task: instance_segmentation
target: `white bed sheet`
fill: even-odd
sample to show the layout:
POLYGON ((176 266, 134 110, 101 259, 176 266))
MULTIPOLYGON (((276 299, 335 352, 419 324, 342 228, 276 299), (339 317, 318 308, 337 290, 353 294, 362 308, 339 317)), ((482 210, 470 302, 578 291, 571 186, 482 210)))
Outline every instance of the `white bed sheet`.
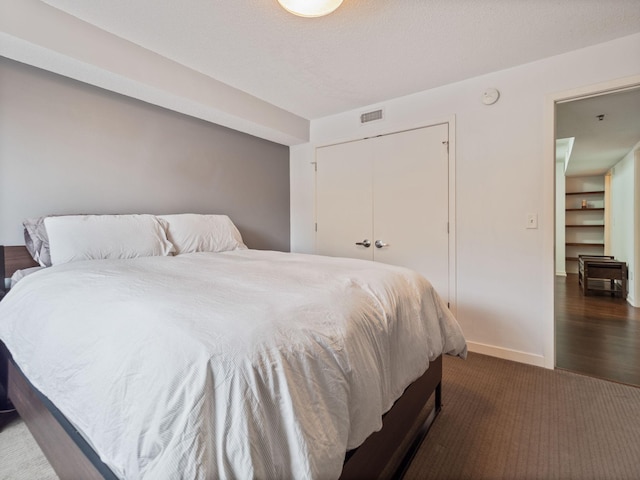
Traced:
POLYGON ((105 463, 122 479, 284 478, 338 478, 346 451, 361 444, 367 436, 381 427, 381 418, 408 385, 426 370, 428 362, 442 353, 466 356, 466 345, 458 324, 425 278, 407 269, 366 261, 254 250, 240 250, 222 253, 199 253, 167 257, 83 261, 51 267, 21 280, 0 304, 0 336, 25 374, 86 437, 105 463))
POLYGON ((19 270, 16 270, 10 279, 10 283, 9 287, 12 288, 21 280, 27 276, 41 270, 46 267, 37 266, 19 270))

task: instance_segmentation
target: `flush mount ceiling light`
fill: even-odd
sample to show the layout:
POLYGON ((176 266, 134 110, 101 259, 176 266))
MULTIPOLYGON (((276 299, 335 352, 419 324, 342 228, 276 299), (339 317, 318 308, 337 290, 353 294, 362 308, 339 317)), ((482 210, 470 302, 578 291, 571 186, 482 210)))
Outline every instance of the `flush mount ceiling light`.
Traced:
POLYGON ((318 17, 330 14, 340 6, 343 0, 277 0, 284 9, 293 14, 304 17, 318 17))

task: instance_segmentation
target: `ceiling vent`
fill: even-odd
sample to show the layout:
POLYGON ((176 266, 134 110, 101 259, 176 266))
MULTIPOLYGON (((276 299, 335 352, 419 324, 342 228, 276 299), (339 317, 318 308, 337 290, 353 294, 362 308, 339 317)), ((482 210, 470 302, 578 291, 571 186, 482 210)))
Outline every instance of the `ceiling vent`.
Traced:
POLYGON ((378 110, 367 112, 360 115, 360 120, 361 124, 369 123, 370 122, 379 121, 383 119, 383 111, 382 109, 378 109, 378 110))

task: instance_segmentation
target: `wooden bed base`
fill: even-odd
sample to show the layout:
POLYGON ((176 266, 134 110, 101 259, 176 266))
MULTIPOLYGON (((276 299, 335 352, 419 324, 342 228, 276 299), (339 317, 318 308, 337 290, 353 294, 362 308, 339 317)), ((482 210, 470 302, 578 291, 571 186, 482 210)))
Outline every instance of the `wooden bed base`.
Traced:
MULTIPOLYGON (((400 456, 401 460, 397 468, 393 469, 392 478, 402 478, 441 408, 442 356, 430 363, 429 369, 406 389, 404 393, 384 416, 382 429, 368 437, 360 447, 347 453, 340 479, 372 479, 381 478, 391 461, 400 456), (429 414, 403 452, 397 452, 400 445, 407 444, 405 440, 410 432, 416 430, 417 420, 432 395, 435 395, 434 405, 429 414)), ((85 480, 113 479, 117 478, 64 416, 42 393, 35 389, 10 358, 8 364, 8 391, 9 397, 59 477, 64 480, 81 478, 85 480)), ((3 278, 17 269, 35 266, 30 256, 24 257, 25 247, 0 247, 0 273, 3 278)))
POLYGON ((0 246, 0 267, 0 273, 3 279, 6 278, 10 278, 16 270, 38 266, 38 262, 35 262, 27 250, 25 246, 0 246))
POLYGON ((80 479, 87 480, 118 479, 107 466, 100 461, 98 456, 84 439, 71 424, 47 398, 34 388, 15 364, 9 359, 8 366, 8 389, 9 397, 56 473, 62 479, 80 479))

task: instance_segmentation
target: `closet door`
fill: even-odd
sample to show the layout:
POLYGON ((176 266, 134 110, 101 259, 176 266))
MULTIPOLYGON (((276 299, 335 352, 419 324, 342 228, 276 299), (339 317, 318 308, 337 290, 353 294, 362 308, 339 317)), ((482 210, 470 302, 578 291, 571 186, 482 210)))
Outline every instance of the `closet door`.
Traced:
POLYGON ((317 223, 316 252, 325 255, 368 259, 411 268, 423 274, 447 302, 449 297, 448 207, 448 124, 442 124, 348 143, 318 148, 316 152, 317 169, 316 180, 316 219, 317 223), (371 246, 356 245, 366 240, 370 241, 371 246))
POLYGON ((357 141, 332 146, 317 148, 316 153, 316 221, 317 225, 316 244, 316 252, 323 255, 336 256, 373 260, 373 248, 372 176, 373 166, 371 160, 370 145, 363 141, 357 141), (365 241, 371 242, 369 247, 356 243, 366 243, 365 241))
POLYGON ((388 245, 375 248, 374 259, 381 262, 408 267, 422 273, 432 284, 445 301, 449 299, 448 206, 448 124, 443 124, 375 138, 370 140, 375 154, 373 164, 373 210, 374 240, 388 245))

